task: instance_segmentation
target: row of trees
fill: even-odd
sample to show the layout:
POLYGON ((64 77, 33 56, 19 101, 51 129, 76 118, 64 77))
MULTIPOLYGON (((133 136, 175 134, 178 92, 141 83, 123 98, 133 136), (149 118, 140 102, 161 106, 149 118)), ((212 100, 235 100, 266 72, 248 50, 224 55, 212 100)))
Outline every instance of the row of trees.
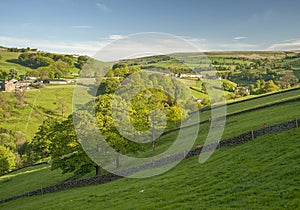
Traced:
POLYGON ((29 76, 33 76, 41 78, 52 78, 50 79, 57 78, 66 77, 70 72, 70 68, 75 68, 81 69, 85 63, 89 58, 85 56, 79 56, 76 60, 76 58, 70 55, 66 55, 47 53, 39 52, 35 53, 29 52, 24 53, 20 54, 16 62, 24 66, 30 67, 32 70, 28 71, 27 74, 29 76))
POLYGON ((70 66, 67 63, 60 60, 59 60, 47 66, 40 67, 34 70, 27 71, 27 75, 29 76, 33 76, 39 78, 48 78, 52 79, 56 78, 58 79, 64 77, 65 77, 69 74, 69 70, 70 66))
POLYGON ((0 80, 15 79, 19 79, 19 72, 15 69, 8 69, 10 70, 4 69, 0 69, 0 80))
POLYGON ((41 52, 33 53, 26 52, 19 55, 18 60, 19 64, 35 69, 40 67, 47 66, 48 66, 55 62, 60 60, 61 61, 67 63, 70 67, 74 66, 75 61, 73 57, 74 56, 68 55, 55 54, 49 53, 45 53, 41 52))

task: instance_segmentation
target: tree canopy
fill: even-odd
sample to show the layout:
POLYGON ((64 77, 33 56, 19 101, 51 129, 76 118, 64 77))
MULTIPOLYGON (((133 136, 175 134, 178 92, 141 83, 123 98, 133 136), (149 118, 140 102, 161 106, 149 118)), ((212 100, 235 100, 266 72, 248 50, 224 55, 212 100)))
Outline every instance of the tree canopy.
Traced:
POLYGON ((14 159, 15 157, 12 151, 5 147, 1 145, 0 146, 0 175, 2 175, 6 173, 15 168, 16 165, 14 159))

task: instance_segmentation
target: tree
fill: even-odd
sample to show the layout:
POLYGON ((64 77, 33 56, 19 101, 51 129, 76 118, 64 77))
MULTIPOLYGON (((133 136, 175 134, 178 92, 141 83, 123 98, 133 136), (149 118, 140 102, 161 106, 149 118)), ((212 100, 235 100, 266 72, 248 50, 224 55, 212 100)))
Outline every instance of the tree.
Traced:
POLYGON ((10 171, 15 168, 16 165, 14 160, 15 158, 13 152, 12 152, 7 148, 1 145, 0 146, 0 175, 2 175, 10 171))
POLYGON ((48 57, 37 56, 33 62, 33 66, 31 67, 35 68, 47 66, 52 65, 50 64, 54 63, 53 59, 52 59, 48 57))
POLYGON ((55 78, 59 78, 67 76, 69 72, 69 64, 60 60, 57 61, 51 65, 50 66, 49 68, 54 72, 54 76, 55 78))
POLYGON ((63 118, 64 116, 65 118, 65 113, 68 106, 66 102, 63 97, 61 97, 57 99, 58 104, 58 108, 57 108, 61 113, 63 118))
POLYGON ((1 69, 3 70, 0 70, 0 79, 4 80, 8 79, 9 75, 9 71, 5 70, 1 69))
POLYGON ((51 77, 51 73, 49 72, 51 72, 49 67, 40 67, 34 71, 29 72, 30 75, 38 77, 43 79, 50 78, 55 78, 53 77, 55 76, 51 77))
POLYGON ((99 166, 94 163, 87 155, 83 149, 80 143, 78 142, 73 123, 73 119, 71 114, 66 120, 62 121, 58 119, 48 119, 43 122, 31 143, 30 148, 31 148, 30 155, 31 159, 35 161, 40 160, 47 158, 51 158, 52 162, 51 170, 61 169, 63 173, 73 172, 76 174, 83 173, 87 173, 96 168, 96 175, 100 174, 99 166))
MULTIPOLYGON (((115 76, 120 77, 124 77, 128 75, 129 73, 129 69, 127 65, 122 63, 116 63, 118 64, 114 64, 112 68, 113 71, 115 76)), ((136 70, 135 68, 134 70, 136 70)))
POLYGON ((272 80, 270 80, 267 82, 266 83, 264 88, 265 92, 272 92, 280 90, 278 89, 280 88, 276 85, 275 84, 272 80))
POLYGON ((236 87, 236 84, 227 80, 223 80, 222 83, 222 87, 223 85, 224 90, 231 92, 233 92, 235 87, 236 87))
POLYGON ((30 160, 34 162, 42 160, 49 159, 49 158, 51 154, 52 134, 54 131, 56 123, 58 123, 55 119, 51 118, 47 118, 49 119, 44 120, 42 124, 42 125, 39 126, 38 132, 37 132, 29 145, 29 149, 27 152, 30 159, 30 160))
POLYGON ((112 69, 109 69, 106 75, 106 77, 114 77, 114 73, 112 69))
POLYGON ((8 97, 5 93, 1 93, 0 91, 0 119, 3 118, 9 118, 11 115, 12 109, 12 105, 8 97))
POLYGON ((9 131, 3 131, 5 132, 1 132, 0 135, 0 145, 5 146, 5 147, 10 149, 10 150, 14 151, 16 148, 15 140, 9 131))
POLYGON ((132 112, 131 116, 132 120, 131 121, 134 126, 141 131, 145 131, 150 129, 150 133, 152 145, 152 154, 155 155, 156 142, 156 138, 168 125, 175 124, 179 122, 183 119, 187 117, 187 111, 181 109, 169 99, 169 97, 164 91, 153 89, 143 91, 136 95, 132 101, 131 105, 132 112))
POLYGON ((129 69, 129 74, 132 74, 140 71, 141 70, 140 67, 136 66, 131 66, 129 69))
POLYGON ((116 78, 108 77, 110 78, 106 78, 104 81, 103 80, 99 86, 98 91, 98 95, 101 94, 110 94, 114 93, 120 84, 120 79, 116 78))
POLYGON ((18 79, 19 77, 19 72, 15 69, 11 69, 10 68, 8 77, 11 79, 18 79))
POLYGON ((84 65, 88 60, 88 57, 86 56, 79 56, 77 59, 77 64, 75 64, 76 67, 80 69, 82 69, 84 65))
POLYGON ((72 59, 73 58, 67 55, 66 55, 62 57, 61 60, 62 61, 66 63, 71 67, 74 66, 74 60, 72 59))
MULTIPOLYGON (((95 103, 96 117, 100 131, 101 131, 104 137, 106 142, 119 154, 120 153, 124 154, 129 153, 135 153, 144 148, 142 144, 131 141, 123 137, 118 131, 114 123, 113 117, 112 114, 112 105, 113 95, 111 94, 103 94, 105 95, 101 95, 97 98, 95 103)), ((124 103, 120 100, 117 101, 120 103, 120 109, 118 113, 121 116, 123 112, 121 103, 124 103)), ((116 167, 119 167, 120 165, 119 159, 119 155, 117 155, 116 158, 116 167)), ((117 111, 119 110, 114 110, 117 111)))
POLYGON ((25 95, 25 89, 20 89, 16 91, 15 90, 15 94, 16 100, 17 98, 16 105, 14 106, 19 107, 24 107, 26 104, 25 97, 24 99, 25 95))

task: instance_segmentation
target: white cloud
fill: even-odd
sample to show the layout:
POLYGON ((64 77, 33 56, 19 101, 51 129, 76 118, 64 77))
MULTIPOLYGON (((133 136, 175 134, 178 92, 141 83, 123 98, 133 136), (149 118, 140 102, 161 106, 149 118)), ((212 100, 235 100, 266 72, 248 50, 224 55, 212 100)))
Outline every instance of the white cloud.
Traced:
MULTIPOLYGON (((0 45, 8 47, 13 47, 26 48, 24 47, 36 48, 42 51, 55 52, 60 53, 73 54, 88 55, 104 61, 112 61, 121 59, 146 56, 158 54, 169 54, 177 52, 194 52, 217 51, 232 51, 255 50, 260 50, 263 45, 259 44, 253 44, 237 42, 227 43, 217 43, 199 38, 174 36, 169 34, 157 33, 142 33, 129 36, 116 35, 111 35, 106 38, 103 38, 99 41, 84 41, 76 42, 72 41, 36 40, 24 39, 0 36, 0 45)), ((274 48, 280 46, 285 46, 298 45, 300 48, 300 40, 290 43, 290 42, 279 44, 269 47, 274 48)))
POLYGON ((101 10, 105 12, 109 12, 112 10, 103 3, 98 2, 97 4, 96 2, 96 6, 101 10))
POLYGON ((71 26, 71 28, 76 29, 88 29, 92 28, 92 26, 86 25, 74 25, 76 26, 71 26))
POLYGON ((272 50, 299 50, 300 48, 300 39, 290 39, 292 40, 287 40, 280 43, 275 43, 268 47, 270 48, 267 49, 272 50))
POLYGON ((55 53, 77 54, 93 56, 94 54, 110 42, 106 41, 98 42, 97 41, 75 42, 65 42, 61 41, 45 40, 33 40, 16 38, 6 37, 0 36, 0 45, 7 47, 13 47, 26 48, 24 47, 36 48, 42 51, 54 52, 55 53))
POLYGON ((233 40, 242 40, 247 38, 248 37, 238 36, 233 38, 235 39, 233 40))
POLYGON ((111 40, 116 40, 124 38, 124 36, 115 34, 116 35, 110 35, 109 38, 111 40))
POLYGON ((128 36, 124 37, 121 39, 114 40, 108 45, 101 50, 95 57, 100 60, 106 61, 110 61, 129 58, 140 57, 161 54, 169 54, 177 52, 200 52, 197 42, 205 42, 201 39, 197 39, 188 37, 180 37, 168 34, 160 33, 150 33, 141 33, 128 36))

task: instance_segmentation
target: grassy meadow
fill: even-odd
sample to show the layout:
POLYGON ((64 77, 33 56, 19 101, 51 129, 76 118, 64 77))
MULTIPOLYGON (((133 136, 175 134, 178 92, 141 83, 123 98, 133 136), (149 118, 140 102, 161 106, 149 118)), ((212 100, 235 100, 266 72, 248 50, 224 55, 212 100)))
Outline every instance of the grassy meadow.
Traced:
MULTIPOLYGON (((22 199, 1 204, 1 209, 108 209, 297 209, 300 204, 299 180, 300 175, 299 158, 300 140, 299 128, 275 134, 263 136, 242 145, 217 150, 208 161, 202 164, 198 164, 197 157, 185 160, 171 170, 161 175, 146 179, 130 179, 126 178, 105 184, 78 188, 39 196, 22 199)), ((41 181, 37 178, 36 182, 41 181)))
MULTIPOLYGON (((0 209, 175 209, 297 209, 300 205, 300 193, 299 189, 300 179, 299 151, 300 147, 300 127, 291 130, 259 137, 254 140, 241 145, 216 150, 207 162, 202 164, 198 163, 197 157, 184 160, 173 169, 161 175, 145 179, 133 179, 125 178, 102 185, 89 186, 53 193, 25 198, 1 204, 0 209)), ((300 118, 300 88, 296 86, 287 86, 289 91, 284 90, 257 95, 242 96, 238 98, 227 101, 226 110, 226 123, 222 126, 224 130, 221 140, 227 139, 248 131, 260 128, 264 125, 270 125, 300 118)), ((26 134, 29 142, 33 138, 43 120, 53 117, 65 118, 72 113, 72 101, 74 85, 47 85, 40 89, 26 90, 24 97, 26 103, 25 107, 15 107, 16 99, 13 93, 5 93, 13 107, 10 117, 0 119, 0 127, 14 131, 21 131, 26 134)), ((245 73, 240 67, 246 68, 252 73, 258 73, 267 78, 264 67, 274 65, 278 84, 286 79, 286 74, 291 78, 300 78, 300 58, 288 58, 298 56, 298 53, 270 52, 211 52, 206 54, 213 66, 205 61, 200 61, 197 53, 189 53, 185 61, 193 68, 217 68, 223 73, 231 72, 233 80, 227 80, 237 85, 250 85, 250 82, 237 76, 245 73), (264 64, 252 69, 262 59, 264 64)), ((61 174, 60 170, 51 171, 49 163, 41 165, 28 167, 0 176, 0 200, 40 188, 62 182, 70 178, 74 174, 61 174)), ((130 65, 138 65, 143 69, 160 68, 167 69, 186 68, 176 58, 181 54, 174 54, 169 58, 165 56, 156 56, 122 61, 130 65)), ((189 125, 200 122, 198 134, 194 144, 194 148, 205 143, 210 127, 211 109, 204 108, 200 113, 200 118, 193 113, 187 121, 189 125)), ((31 69, 9 61, 18 58, 20 53, 4 51, 0 51, 0 68, 17 69, 21 75, 31 69)), ((178 129, 161 136, 156 142, 156 153, 162 153, 171 146, 178 135, 178 129)), ((201 88, 201 82, 194 79, 181 79, 185 84, 189 86, 195 98, 208 100, 208 96, 201 88)), ((147 157, 152 156, 152 144, 146 144, 146 150, 136 155, 138 157, 147 157)), ((77 74, 78 69, 72 68, 70 72, 77 74)), ((219 110, 219 104, 215 104, 215 111, 219 110)), ((233 92, 226 92, 225 96, 229 96, 233 92)), ((94 176, 91 172, 84 177, 94 176)), ((137 173, 147 173, 146 170, 137 173)), ((189 133, 190 128, 185 128, 189 133)))
MULTIPOLYGON (((51 86, 39 89, 26 90, 24 98, 27 104, 23 107, 14 107, 10 117, 4 119, 0 121, 0 126, 14 131, 22 131, 27 134, 28 138, 31 139, 34 135, 43 121, 48 117, 62 117, 62 106, 64 106, 64 116, 67 116, 72 113, 72 98, 74 86, 70 85, 66 85, 62 86, 57 86, 55 87, 51 86)), ((16 99, 13 97, 13 93, 4 93, 8 95, 13 105, 16 99)))

